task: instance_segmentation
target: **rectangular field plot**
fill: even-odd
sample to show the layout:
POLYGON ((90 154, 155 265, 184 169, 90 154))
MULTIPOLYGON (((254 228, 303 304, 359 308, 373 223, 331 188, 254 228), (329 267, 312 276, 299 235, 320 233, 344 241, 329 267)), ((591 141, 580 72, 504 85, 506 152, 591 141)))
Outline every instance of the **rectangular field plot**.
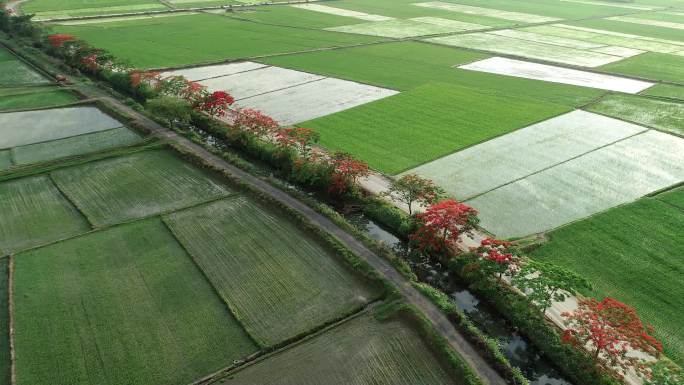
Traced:
POLYGON ((107 130, 123 126, 122 124, 94 107, 75 107, 67 108, 7 113, 0 114, 0 148, 8 148, 43 142, 89 133, 107 130))
POLYGON ((607 72, 641 77, 649 79, 669 81, 681 84, 684 84, 684 56, 680 56, 656 53, 646 53, 641 55, 601 67, 601 69, 607 72))
POLYGON ((684 186, 658 195, 657 199, 679 208, 684 209, 684 186))
POLYGON ((498 53, 518 56, 558 63, 588 67, 596 67, 624 59, 617 56, 596 52, 531 41, 517 39, 486 33, 473 33, 461 35, 441 37, 425 39, 426 41, 438 44, 489 51, 498 53))
POLYGON ((22 9, 26 12, 33 13, 40 12, 74 10, 92 8, 119 7, 134 7, 142 2, 143 3, 157 3, 153 0, 71 0, 35 0, 22 5, 22 9))
POLYGON ((76 136, 68 138, 18 147, 12 149, 14 162, 18 165, 35 163, 100 151, 115 147, 130 145, 140 141, 141 137, 125 127, 121 127, 110 130, 76 136))
POLYGON ((684 271, 682 260, 684 253, 684 244, 681 240, 684 233, 684 190, 680 189, 654 198, 644 198, 634 203, 616 208, 549 233, 549 241, 533 252, 534 258, 554 263, 576 271, 591 282, 594 288, 594 293, 584 293, 600 298, 610 296, 636 307, 644 322, 655 326, 655 336, 664 343, 665 353, 681 365, 684 360, 684 286, 681 282, 684 271), (669 199, 678 199, 682 204, 679 208, 663 202, 669 199))
POLYGON ((0 183, 0 254, 13 252, 75 235, 89 230, 90 226, 86 220, 64 197, 53 184, 48 176, 34 176, 0 183))
POLYGON ((390 174, 396 174, 446 155, 463 148, 562 113, 569 111, 569 107, 519 95, 513 97, 509 94, 449 84, 432 83, 383 100, 323 118, 303 123, 309 127, 316 129, 321 135, 321 143, 328 148, 349 152, 368 162, 375 169, 390 174))
POLYGON ((197 14, 154 19, 153 23, 146 19, 96 24, 52 27, 58 33, 73 34, 87 41, 94 46, 106 49, 118 58, 129 62, 134 66, 141 68, 159 68, 233 59, 242 59, 269 54, 295 52, 318 48, 333 47, 376 41, 380 38, 303 28, 291 28, 283 26, 253 23, 213 14, 197 14))
POLYGON ((526 23, 538 23, 555 21, 560 19, 525 13, 506 11, 490 8, 478 7, 460 4, 449 3, 438 1, 415 3, 414 6, 437 9, 454 12, 484 16, 526 23))
POLYGON ((185 384, 192 382, 256 351, 256 347, 179 244, 160 220, 156 218, 112 228, 20 254, 15 257, 14 290, 14 321, 17 385, 90 384, 116 385, 185 384))
POLYGON ((17 59, 5 60, 0 59, 0 87, 6 87, 39 84, 48 84, 50 81, 17 59))
POLYGON ((395 20, 365 23, 329 28, 326 30, 339 32, 395 38, 405 38, 449 33, 490 28, 491 27, 446 19, 432 18, 415 18, 407 20, 395 20))
POLYGON ((617 16, 608 18, 608 20, 613 20, 623 22, 639 24, 660 27, 684 30, 684 23, 680 23, 668 21, 661 20, 645 19, 635 17, 617 16))
POLYGON ((415 173, 431 179, 452 195, 461 200, 465 200, 525 177, 606 145, 647 130, 646 128, 583 111, 577 110, 510 133, 437 160, 408 171, 407 173, 415 173))
POLYGON ((596 112, 647 126, 654 128, 684 135, 684 104, 676 102, 672 102, 635 96, 621 95, 610 95, 601 99, 598 103, 590 105, 587 109, 596 112))
POLYGON ((480 212, 481 225, 494 234, 504 238, 522 236, 547 231, 622 204, 630 202, 647 194, 684 181, 684 139, 655 131, 649 131, 626 139, 494 190, 467 202, 480 212))
POLYGON ((245 198, 234 198, 171 214, 165 219, 176 236, 189 252, 235 315, 254 339, 264 346, 272 346, 331 321, 360 307, 378 297, 379 290, 371 289, 367 282, 337 260, 335 256, 287 219, 268 211, 245 198))
POLYGON ((667 84, 657 84, 657 85, 646 90, 642 95, 655 96, 657 97, 684 101, 684 86, 680 86, 667 84))
POLYGON ((541 43, 548 44, 577 49, 593 49, 603 47, 606 45, 582 41, 568 38, 542 34, 512 29, 507 29, 488 32, 491 34, 508 37, 516 39, 531 41, 541 43))
POLYGON ((386 89, 334 78, 324 78, 324 79, 240 100, 235 104, 239 106, 257 109, 272 117, 282 125, 290 125, 328 115, 397 94, 397 91, 386 89))
POLYGON ((231 63, 207 66, 203 66, 187 68, 164 72, 162 76, 183 76, 187 79, 193 81, 197 81, 231 75, 243 72, 255 70, 261 68, 267 67, 267 65, 254 62, 238 62, 234 63, 231 63))
POLYGON ((199 81, 201 85, 206 85, 209 91, 226 90, 234 97, 238 100, 247 98, 289 88, 323 79, 324 77, 304 72, 296 71, 278 67, 269 66, 263 68, 242 72, 236 74, 199 81))
POLYGON ((268 357, 232 374, 217 384, 224 385, 290 385, 313 384, 339 385, 358 384, 382 384, 441 385, 462 383, 450 375, 449 371, 423 340, 423 336, 417 332, 409 322, 393 317, 389 320, 379 321, 371 314, 364 314, 292 348, 268 357))
POLYGON ((555 24, 522 28, 523 30, 540 34, 580 40, 608 46, 612 46, 642 50, 647 52, 670 53, 681 51, 684 46, 684 42, 673 40, 661 39, 638 35, 616 32, 600 29, 581 27, 573 25, 561 24, 555 24))
POLYGON ((355 11, 318 4, 298 4, 291 7, 293 7, 305 10, 324 13, 339 16, 349 17, 369 21, 382 21, 391 20, 394 18, 385 16, 369 14, 362 12, 355 11))
POLYGON ((601 74, 530 62, 498 57, 494 57, 460 66, 459 68, 463 69, 525 78, 594 88, 629 93, 638 93, 654 85, 654 83, 601 74))
POLYGON ((33 91, 34 86, 29 88, 17 89, 3 92, 3 90, 0 90, 0 111, 41 108, 61 105, 75 102, 79 99, 73 93, 62 90, 57 90, 53 88, 38 88, 33 91))
POLYGON ((127 14, 140 13, 154 11, 162 11, 168 9, 164 4, 151 2, 150 3, 146 3, 131 5, 96 7, 62 10, 54 10, 39 12, 36 13, 33 20, 40 21, 45 21, 53 19, 63 19, 76 18, 88 16, 127 14))
POLYGON ((0 170, 3 170, 9 168, 12 164, 11 154, 10 150, 0 150, 0 170))
POLYGON ((231 194, 232 190, 208 174, 183 161, 171 152, 162 150, 141 152, 117 158, 103 160, 52 172, 52 177, 59 187, 84 213, 95 226, 106 226, 198 204, 206 201, 220 198, 231 194))

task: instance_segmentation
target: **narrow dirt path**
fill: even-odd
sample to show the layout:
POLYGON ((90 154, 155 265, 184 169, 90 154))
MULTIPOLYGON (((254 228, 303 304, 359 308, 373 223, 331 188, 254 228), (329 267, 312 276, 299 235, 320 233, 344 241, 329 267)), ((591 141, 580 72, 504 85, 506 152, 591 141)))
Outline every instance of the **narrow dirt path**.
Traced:
POLYGON ((148 129, 157 137, 173 142, 192 154, 199 157, 209 164, 228 173, 236 178, 294 210, 301 214, 314 224, 333 236, 353 252, 379 272, 382 276, 395 285, 408 302, 424 313, 431 323, 445 338, 451 347, 456 351, 481 379, 485 385, 505 385, 506 381, 479 355, 477 351, 453 325, 437 306, 421 294, 412 286, 411 282, 390 265, 388 261, 374 253, 361 242, 345 231, 329 219, 283 191, 236 167, 211 153, 203 147, 187 139, 143 116, 117 100, 89 87, 81 87, 80 91, 90 97, 99 99, 121 112, 134 118, 137 123, 148 129))

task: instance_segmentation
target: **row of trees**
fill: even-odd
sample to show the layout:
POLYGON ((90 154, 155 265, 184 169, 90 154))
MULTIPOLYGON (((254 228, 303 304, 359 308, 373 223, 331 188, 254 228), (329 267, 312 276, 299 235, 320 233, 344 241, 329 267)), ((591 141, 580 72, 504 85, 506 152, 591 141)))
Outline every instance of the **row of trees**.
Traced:
MULTIPOLYGON (((662 350, 662 344, 652 336, 653 328, 643 324, 635 309, 613 298, 606 298, 600 301, 593 298, 580 298, 574 311, 560 314, 565 320, 565 329, 562 335, 563 342, 591 352, 591 356, 600 367, 618 378, 622 378, 631 369, 644 378, 647 384, 670 385, 681 384, 682 378, 673 368, 660 362, 655 365, 648 365, 648 360, 642 355, 633 353, 637 351, 658 358, 662 350)), ((548 263, 531 259, 525 256, 510 242, 488 238, 481 241, 481 245, 458 257, 465 260, 465 271, 476 275, 479 281, 485 280, 519 290, 541 314, 545 314, 554 302, 562 302, 579 290, 592 288, 584 278, 564 268, 548 263)), ((476 210, 460 202, 450 199, 442 199, 445 193, 430 181, 415 175, 407 175, 394 182, 386 195, 405 204, 411 214, 413 205, 418 204, 426 206, 424 211, 413 216, 416 222, 415 230, 410 237, 413 244, 420 252, 442 256, 451 255, 463 235, 472 232, 478 222, 476 210)))

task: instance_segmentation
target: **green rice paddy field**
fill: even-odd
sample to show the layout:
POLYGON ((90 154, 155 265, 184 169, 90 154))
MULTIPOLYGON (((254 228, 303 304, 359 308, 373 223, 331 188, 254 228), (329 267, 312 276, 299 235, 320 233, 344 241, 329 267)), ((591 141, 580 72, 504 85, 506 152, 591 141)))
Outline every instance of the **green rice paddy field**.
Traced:
POLYGON ((677 134, 684 135, 684 103, 664 101, 665 100, 652 99, 631 95, 614 94, 603 98, 597 103, 589 106, 587 110, 591 111, 669 132, 677 134))
POLYGON ((41 108, 56 106, 72 103, 78 100, 77 97, 68 91, 55 89, 51 87, 35 89, 31 88, 0 90, 0 111, 41 108))
POLYGON ((449 375, 449 369, 438 360, 434 360, 431 349, 412 324, 397 316, 382 321, 372 312, 360 316, 288 350, 281 352, 229 375, 220 385, 238 384, 243 385, 300 385, 327 384, 331 385, 368 384, 388 385, 395 384, 430 385, 437 384, 458 384, 459 382, 449 375))
POLYGON ((335 260, 335 256, 286 219, 268 211, 246 198, 240 197, 216 202, 203 206, 171 214, 166 220, 172 230, 246 329, 263 346, 272 346, 347 314, 377 298, 380 292, 369 287, 363 279, 335 260))
POLYGON ((56 384, 187 384, 257 350, 254 344, 213 291, 211 286, 159 218, 116 227, 17 255, 14 259, 14 308, 17 385, 56 384))
MULTIPOLYGON (((141 4, 141 0, 31 0, 22 6, 22 10, 27 13, 43 12, 48 11, 57 11, 68 10, 85 9, 132 6, 137 6, 141 4)), ((161 4, 154 0, 143 1, 142 4, 161 4)))
POLYGON ((680 283, 684 272, 681 258, 684 253, 684 245, 681 241, 681 236, 684 232, 684 189, 680 188, 651 198, 645 198, 633 203, 616 208, 551 232, 549 242, 534 252, 533 257, 565 266, 581 274, 591 282, 595 289, 593 294, 600 297, 611 296, 636 307, 645 320, 655 326, 657 335, 664 343, 667 355, 682 365, 684 357, 684 286, 680 283))
POLYGON ((674 99, 684 101, 684 86, 680 86, 667 84, 659 84, 655 86, 648 89, 642 93, 644 95, 653 96, 670 99, 674 99))
POLYGON ((679 56, 661 53, 655 53, 649 52, 614 63, 608 64, 599 68, 608 72, 625 75, 639 77, 656 80, 662 80, 682 84, 684 84, 684 56, 679 56))
POLYGON ((50 175, 60 189, 88 218, 96 226, 101 227, 171 211, 227 196, 234 193, 229 187, 196 168, 182 161, 174 155, 166 151, 157 150, 137 153, 117 158, 109 159, 55 171, 50 175))
POLYGON ((40 175, 0 183, 0 210, 2 214, 0 222, 0 253, 7 253, 73 236, 91 229, 88 222, 78 211, 59 191, 47 175, 40 175))
POLYGON ((117 57, 141 68, 150 68, 176 66, 231 59, 246 58, 268 54, 294 52, 318 48, 342 46, 375 41, 380 39, 372 37, 306 29, 299 29, 247 22, 211 14, 194 14, 174 17, 67 26, 54 26, 54 30, 61 33, 74 34, 95 46, 105 48, 117 57))

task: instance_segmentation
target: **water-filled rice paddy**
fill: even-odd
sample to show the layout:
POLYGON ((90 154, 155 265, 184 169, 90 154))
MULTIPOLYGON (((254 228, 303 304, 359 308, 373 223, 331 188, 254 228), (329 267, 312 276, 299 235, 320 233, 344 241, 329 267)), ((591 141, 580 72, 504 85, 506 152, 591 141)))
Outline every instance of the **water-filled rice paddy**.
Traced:
POLYGON ((465 200, 549 168, 625 138, 646 131, 648 128, 578 110, 523 128, 410 170, 406 173, 416 173, 434 181, 457 199, 465 200))
POLYGON ((272 346, 329 322, 373 300, 379 293, 344 266, 343 262, 287 219, 265 209, 247 198, 239 197, 220 201, 169 215, 166 220, 172 230, 251 336, 264 346, 272 346))
POLYGON ((123 126, 122 124, 94 107, 70 107, 64 108, 4 113, 0 114, 0 148, 8 148, 61 139, 78 135, 112 129, 123 126))
POLYGON ((171 211, 216 199, 232 194, 232 190, 213 176, 183 161, 174 154, 163 150, 151 150, 132 154, 117 158, 107 159, 55 171, 50 175, 59 187, 79 208, 95 226, 101 227, 171 211))
POLYGON ((240 100, 235 104, 241 107, 253 108, 264 112, 284 126, 290 125, 325 116, 389 97, 398 93, 397 91, 334 78, 325 78, 289 88, 282 89, 240 100))
POLYGON ((33 144, 13 148, 12 152, 14 164, 19 165, 35 163, 100 151, 115 147, 130 145, 140 141, 141 137, 127 128, 123 127, 119 127, 110 130, 81 135, 52 141, 33 144))
POLYGON ((468 48, 524 57, 550 62, 587 67, 597 67, 622 60, 622 57, 593 51, 579 49, 532 41, 516 39, 505 36, 486 33, 474 33, 469 34, 438 37, 426 39, 428 42, 464 48, 468 48))
POLYGON ((502 238, 522 236, 553 229, 622 204, 631 202, 645 195, 679 183, 684 180, 684 139, 652 130, 618 142, 494 190, 468 201, 470 205, 480 211, 481 226, 502 238))
POLYGON ((256 346, 245 333, 195 265, 158 218, 116 227, 20 254, 15 257, 14 290, 14 336, 16 352, 16 384, 23 385, 84 384, 137 385, 190 383, 256 351, 256 346))
POLYGON ((517 77, 567 84, 628 93, 638 93, 653 86, 653 83, 620 77, 542 64, 498 57, 493 57, 458 67, 464 69, 517 77))
POLYGON ((459 384, 455 379, 449 377, 448 370, 440 362, 411 324, 398 318, 381 321, 376 319, 372 314, 365 314, 344 323, 322 334, 292 348, 276 354, 236 372, 220 382, 221 385, 239 384, 244 385, 310 385, 323 383, 332 385, 363 384, 371 383, 380 385, 403 384, 428 385, 459 384))

